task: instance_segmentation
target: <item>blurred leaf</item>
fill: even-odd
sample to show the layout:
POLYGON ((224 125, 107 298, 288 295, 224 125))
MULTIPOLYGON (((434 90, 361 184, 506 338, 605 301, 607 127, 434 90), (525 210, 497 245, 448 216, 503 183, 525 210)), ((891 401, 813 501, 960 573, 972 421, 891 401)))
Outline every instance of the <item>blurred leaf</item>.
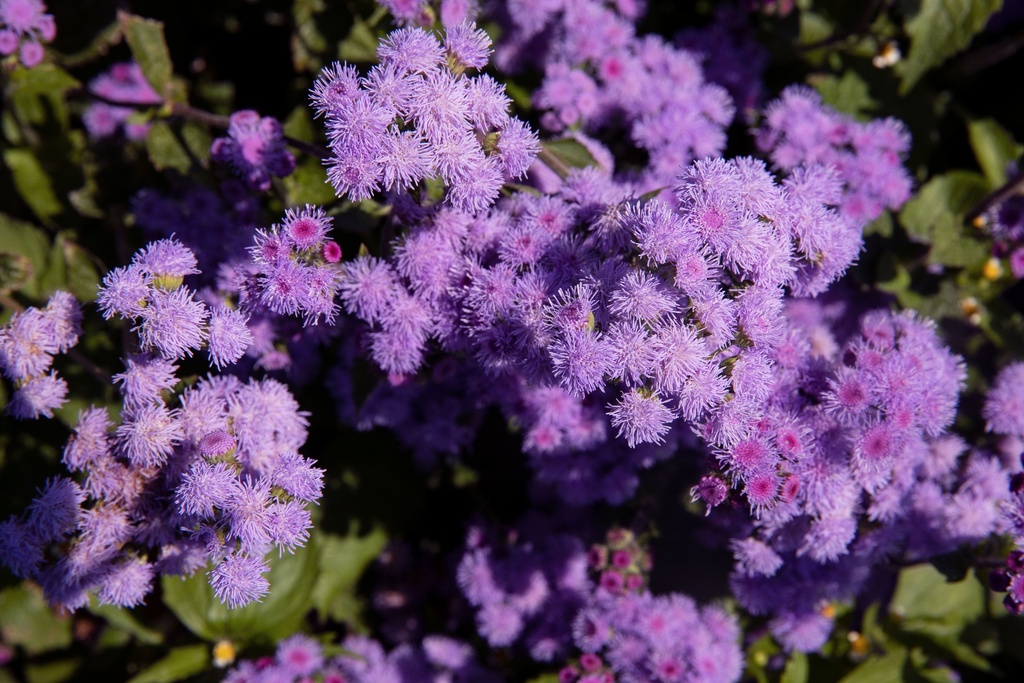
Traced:
POLYGON ((101 277, 98 269, 89 254, 81 246, 70 240, 63 240, 62 244, 64 257, 66 262, 66 285, 68 289, 79 301, 86 302, 94 300, 97 294, 97 290, 101 277))
POLYGON ((230 610, 215 596, 207 580, 207 573, 201 571, 188 578, 164 576, 162 582, 165 603, 194 634, 211 641, 227 638, 240 642, 258 641, 271 642, 291 634, 297 630, 303 618, 313 606, 312 596, 318 572, 318 548, 313 539, 294 554, 268 560, 272 570, 266 575, 270 583, 270 593, 261 602, 230 610))
POLYGON ((210 656, 209 647, 204 644, 195 645, 172 648, 166 656, 130 679, 127 683, 171 683, 185 679, 201 672, 210 666, 210 656))
POLYGON ((832 75, 812 79, 811 84, 817 89, 825 103, 837 110, 856 116, 876 107, 878 102, 870 97, 867 83, 855 72, 847 69, 840 78, 832 75))
POLYGON ((896 589, 890 604, 890 611, 904 621, 927 619, 962 624, 984 615, 985 588, 971 575, 961 581, 951 583, 933 566, 925 564, 904 569, 899 574, 896 589))
POLYGON ((361 18, 356 18, 349 34, 338 46, 338 59, 344 61, 370 63, 377 61, 377 48, 379 39, 367 21, 361 18))
POLYGON ((118 20, 133 56, 139 64, 144 75, 155 91, 165 97, 170 94, 173 68, 164 35, 164 26, 162 22, 140 17, 120 10, 118 20))
POLYGON ((63 94, 70 89, 78 87, 82 84, 71 75, 54 64, 42 64, 31 69, 18 68, 11 74, 9 93, 12 106, 22 120, 39 125, 45 122, 46 112, 41 106, 40 99, 46 99, 63 127, 68 125, 67 108, 63 99, 63 94))
POLYGON ((306 204, 316 204, 321 205, 333 202, 337 198, 334 189, 327 181, 325 168, 315 159, 305 157, 300 160, 293 173, 282 180, 288 195, 288 204, 292 206, 300 206, 306 204))
POLYGON ((189 155, 203 166, 208 166, 212 141, 209 131, 205 126, 193 121, 187 121, 181 127, 181 136, 189 155))
POLYGON ((133 615, 131 610, 119 608, 113 605, 106 604, 102 605, 98 604, 93 600, 88 609, 92 613, 102 618, 112 627, 133 636, 142 643, 150 645, 158 645, 163 643, 164 639, 163 634, 147 627, 139 622, 133 615))
POLYGON ((17 257, 19 266, 27 268, 28 272, 24 274, 24 282, 20 287, 29 297, 38 297, 40 292, 39 282, 48 262, 49 238, 43 230, 31 224, 0 214, 0 252, 17 257))
POLYGON ((151 125, 146 138, 146 146, 149 157, 154 167, 158 170, 164 170, 170 168, 186 174, 192 166, 192 160, 188 152, 182 145, 169 125, 162 121, 156 121, 151 125))
POLYGON ((353 521, 346 536, 325 533, 319 534, 320 562, 319 574, 313 592, 313 603, 322 618, 326 615, 337 598, 343 593, 353 589, 367 567, 382 551, 387 541, 387 534, 380 528, 376 528, 364 536, 359 536, 357 524, 353 521))
POLYGON ((1024 152, 1024 146, 1017 143, 1009 132, 993 119, 969 120, 967 124, 971 145, 980 167, 993 188, 1003 185, 1007 182, 1007 165, 1018 160, 1024 152))
POLYGON ((903 680, 902 672, 907 659, 907 654, 905 649, 875 658, 868 659, 840 680, 840 683, 892 683, 903 680))
POLYGON ((315 20, 317 15, 327 9, 323 0, 296 0, 293 4, 292 10, 295 29, 291 39, 292 57, 293 65, 296 71, 304 71, 319 68, 320 62, 316 57, 316 53, 321 53, 327 50, 327 41, 318 28, 315 20))
POLYGON ((53 188, 52 180, 39 161, 32 150, 24 148, 5 149, 3 155, 6 164, 11 171, 16 189, 24 201, 41 220, 47 222, 62 211, 62 206, 53 188))
POLYGON ((549 140, 542 142, 542 149, 551 154, 568 166, 580 168, 591 166, 599 166, 597 161, 582 143, 572 138, 565 138, 557 140, 549 140))
POLYGON ((557 674, 553 673, 544 674, 531 679, 526 683, 559 683, 559 678, 557 674))
POLYGON ((907 20, 904 27, 910 38, 910 49, 906 58, 897 64, 896 69, 901 79, 900 91, 903 95, 913 87, 926 71, 941 64, 948 58, 966 48, 974 36, 984 28, 990 16, 1002 6, 1002 0, 914 0, 918 7, 916 13, 907 20))
POLYGON ((80 659, 66 659, 64 660, 27 665, 25 680, 29 683, 60 683, 72 679, 80 667, 80 659))
POLYGON ((809 664, 807 655, 801 652, 794 652, 789 658, 781 675, 780 683, 808 683, 809 679, 809 664))
POLYGON ((975 264, 987 255, 987 246, 964 228, 964 217, 988 192, 988 184, 982 176, 974 172, 954 171, 931 178, 920 190, 917 196, 906 203, 899 215, 900 221, 910 236, 920 242, 933 245, 928 257, 931 263, 952 266, 965 266, 975 264))
POLYGON ((55 616, 38 591, 20 585, 5 589, 0 594, 0 633, 5 644, 23 647, 27 653, 31 655, 69 647, 72 641, 70 618, 55 616))

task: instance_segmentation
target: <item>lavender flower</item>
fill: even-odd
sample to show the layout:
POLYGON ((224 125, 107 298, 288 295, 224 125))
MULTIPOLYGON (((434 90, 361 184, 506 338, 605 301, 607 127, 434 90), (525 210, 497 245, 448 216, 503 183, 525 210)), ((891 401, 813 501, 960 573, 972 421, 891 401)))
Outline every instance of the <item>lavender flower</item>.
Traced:
POLYGON ((43 60, 45 53, 42 42, 52 42, 56 35, 56 24, 52 15, 46 12, 46 5, 40 0, 0 0, 0 55, 7 56, 18 52, 21 63, 28 68, 36 66, 43 60))
POLYGON ((124 131, 125 136, 132 140, 145 139, 150 124, 129 122, 129 118, 138 110, 136 106, 157 106, 163 103, 162 97, 156 93, 146 79, 139 65, 133 61, 114 64, 109 70, 93 79, 89 84, 89 91, 108 100, 124 103, 123 106, 97 101, 90 103, 82 115, 82 120, 89 135, 96 139, 113 136, 120 130, 124 131))
POLYGON ((286 147, 280 123, 272 117, 260 117, 257 112, 249 110, 232 113, 227 137, 216 138, 211 147, 211 158, 228 166, 253 189, 264 191, 269 190, 272 177, 284 177, 291 174, 295 166, 295 159, 286 147))

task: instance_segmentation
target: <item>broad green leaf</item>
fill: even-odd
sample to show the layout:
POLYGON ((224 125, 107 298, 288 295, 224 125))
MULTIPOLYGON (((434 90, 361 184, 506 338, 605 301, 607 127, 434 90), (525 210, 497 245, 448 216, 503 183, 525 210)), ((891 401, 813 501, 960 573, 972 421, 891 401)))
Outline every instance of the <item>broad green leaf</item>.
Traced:
POLYGON ((183 174, 187 173, 192 165, 192 160, 187 151, 168 124, 162 121, 156 121, 151 125, 146 138, 146 147, 151 162, 157 170, 173 169, 183 174))
POLYGON ((68 289, 79 301, 86 302, 94 300, 97 294, 97 290, 101 277, 98 269, 89 253, 83 248, 71 240, 62 240, 63 252, 66 263, 66 285, 68 289))
POLYGON ((967 126, 972 149, 985 176, 994 188, 1007 183, 1007 165, 1018 160, 1024 152, 1024 146, 1017 143, 1009 132, 993 119, 969 120, 967 126))
POLYGON ((47 266, 49 247, 49 239, 46 233, 34 225, 0 214, 0 252, 14 258, 13 266, 21 271, 19 277, 21 281, 16 287, 31 297, 38 297, 40 292, 39 282, 47 266))
POLYGON ((313 602, 321 618, 327 614, 338 597, 353 589, 370 562, 378 556, 387 542, 387 536, 382 529, 376 528, 363 537, 358 534, 357 525, 353 522, 346 537, 325 533, 320 535, 319 546, 320 546, 319 573, 313 592, 313 602))
POLYGON ((118 20, 133 56, 138 63, 145 77, 155 91, 165 97, 170 94, 172 83, 173 67, 164 35, 164 26, 162 22, 144 18, 121 11, 118 15, 118 20))
POLYGON ((801 652, 794 652, 789 658, 781 675, 780 683, 808 683, 809 679, 809 664, 807 655, 801 652))
POLYGON ((378 37, 367 21, 357 17, 349 34, 338 46, 338 60, 350 62, 377 62, 377 55, 378 37))
POLYGON ((300 159, 293 173, 283 179, 283 183, 287 193, 289 206, 300 206, 306 204, 317 204, 321 205, 333 202, 337 198, 334 189, 327 181, 325 168, 318 160, 307 157, 300 159))
POLYGON ((877 101, 871 98, 867 83, 855 72, 847 69, 840 78, 830 75, 810 80, 812 84, 821 95, 824 103, 839 111, 855 116, 860 115, 877 106, 877 101))
POLYGON ((980 174, 961 171, 954 171, 932 178, 922 187, 917 196, 907 202, 899 215, 900 221, 910 236, 918 241, 932 245, 928 260, 934 264, 963 267, 977 263, 986 256, 988 247, 964 226, 964 217, 988 193, 988 182, 980 174))
POLYGON ((904 6, 917 7, 917 11, 906 21, 904 28, 910 39, 910 49, 906 58, 896 65, 896 69, 901 79, 900 92, 907 93, 928 70, 939 65, 968 46, 974 36, 984 28, 990 16, 1002 7, 1002 0, 915 0, 911 2, 903 2, 904 6))
POLYGON ((841 679, 839 683, 893 683, 903 680, 902 672, 907 659, 907 654, 906 650, 902 650, 866 660, 852 671, 841 679))
POLYGON ((120 608, 110 604, 101 605, 93 601, 89 607, 89 611, 107 621, 108 625, 134 637, 142 643, 149 645, 158 645, 163 643, 164 639, 163 634, 145 626, 134 617, 131 610, 120 608))
POLYGON ((16 148, 4 150, 3 157, 6 164, 11 171, 16 189, 24 201, 41 220, 47 222, 62 211, 62 206, 53 188, 53 181, 31 149, 16 148))
POLYGON ((972 573, 961 581, 951 583, 933 566, 925 564, 902 570, 898 578, 896 589, 890 604, 890 612, 905 622, 913 620, 932 620, 958 624, 965 624, 984 615, 985 589, 972 573))
POLYGON ((72 641, 71 620, 66 617, 56 617, 38 591, 22 585, 7 588, 0 593, 0 634, 4 643, 10 646, 21 646, 30 655, 69 647, 72 641))
POLYGON ((166 656, 130 679, 127 683, 173 683, 193 676, 207 669, 210 665, 210 656, 209 647, 203 644, 172 648, 166 656))
POLYGON ((66 91, 81 85, 78 80, 54 64, 42 64, 31 69, 17 68, 11 75, 8 93, 12 107, 23 121, 41 125, 45 123, 48 113, 42 102, 45 99, 63 128, 68 126, 67 108, 63 96, 66 91))
POLYGON ((558 674, 552 673, 544 674, 531 679, 526 683, 558 683, 559 679, 558 674))
POLYGON ((162 584, 165 603, 192 632, 207 640, 213 641, 225 638, 238 642, 264 641, 271 642, 287 636, 297 630, 303 618, 313 606, 312 596, 318 572, 319 554, 315 541, 311 539, 310 543, 293 554, 269 559, 271 570, 266 576, 270 584, 270 593, 260 602, 230 610, 218 600, 208 582, 207 572, 201 571, 188 578, 163 576, 162 584))
POLYGON ((62 683, 73 678, 81 665, 80 659, 64 659, 57 661, 37 663, 26 666, 25 679, 28 683, 62 683))
MULTIPOLYGON (((542 143, 542 154, 550 154, 567 167, 575 167, 579 168, 599 165, 596 160, 582 143, 572 138, 565 138, 557 140, 547 140, 542 143)), ((551 169, 557 172, 559 169, 551 169)))

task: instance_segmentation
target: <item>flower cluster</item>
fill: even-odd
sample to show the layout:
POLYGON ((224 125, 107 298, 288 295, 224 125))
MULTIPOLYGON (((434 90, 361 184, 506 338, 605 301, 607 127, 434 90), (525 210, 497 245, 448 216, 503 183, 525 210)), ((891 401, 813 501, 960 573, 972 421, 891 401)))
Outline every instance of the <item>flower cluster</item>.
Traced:
POLYGON ((110 101, 97 100, 91 103, 82 114, 83 122, 90 136, 98 139, 112 136, 122 129, 127 138, 133 140, 144 139, 149 129, 149 124, 144 122, 130 122, 130 117, 142 106, 156 106, 162 103, 163 99, 152 87, 146 79, 139 65, 135 61, 115 64, 106 72, 93 79, 89 84, 89 92, 110 101), (112 104, 112 102, 125 103, 122 105, 112 104))
POLYGON ((366 199, 382 189, 395 192, 410 191, 426 179, 439 178, 447 189, 445 203, 472 212, 484 210, 496 199, 506 178, 522 178, 539 148, 536 136, 521 120, 509 116, 504 87, 486 75, 468 76, 466 71, 481 69, 489 62, 490 38, 472 24, 461 24, 447 29, 443 45, 434 34, 418 28, 398 29, 387 36, 378 47, 379 63, 362 78, 351 65, 336 63, 323 71, 311 92, 314 109, 325 118, 332 156, 327 160, 329 181, 339 195, 355 201, 366 199))
MULTIPOLYGON (((177 362, 206 343, 212 364, 233 363, 253 340, 240 313, 223 307, 211 313, 181 282, 186 275, 197 274, 195 256, 175 240, 160 240, 139 251, 130 266, 116 269, 106 276, 97 301, 106 318, 116 315, 136 321, 136 352, 124 358, 125 370, 112 378, 123 396, 118 426, 103 406, 81 411, 75 431, 64 450, 63 462, 70 471, 81 473, 82 486, 64 477, 51 480, 25 513, 2 524, 0 557, 17 575, 41 582, 48 601, 72 610, 86 604, 94 588, 102 602, 131 607, 143 601, 156 574, 191 574, 212 559, 216 564, 209 577, 217 596, 234 608, 266 593, 264 555, 273 547, 289 551, 305 543, 311 524, 306 504, 320 498, 323 472, 296 452, 306 439, 306 417, 284 385, 272 380, 244 382, 232 376, 210 377, 180 390, 177 362), (43 551, 57 541, 64 549, 54 560, 43 551)), ((47 309, 25 311, 3 333, 4 370, 27 377, 46 369, 52 356, 77 339, 77 307, 69 295, 57 294, 47 309)))
POLYGON ((634 24, 643 12, 643 2, 607 3, 594 0, 578 2, 510 3, 504 25, 508 29, 497 54, 499 65, 510 68, 537 58, 543 59, 544 79, 534 98, 534 105, 544 112, 541 121, 545 129, 554 132, 577 128, 599 139, 605 131, 626 129, 626 138, 649 157, 643 170, 621 169, 645 192, 671 185, 680 167, 700 158, 720 155, 725 143, 725 129, 732 120, 735 107, 723 87, 706 82, 697 55, 675 47, 656 36, 636 36, 634 24))
POLYGON ((754 614, 769 615, 771 631, 787 649, 816 651, 832 631, 829 603, 857 595, 869 585, 874 572, 890 561, 918 562, 953 550, 962 544, 977 542, 1001 530, 1000 508, 1008 493, 1008 471, 1000 458, 977 450, 962 458, 967 446, 959 437, 943 434, 952 421, 965 372, 962 362, 941 344, 932 325, 911 315, 874 311, 862 316, 859 327, 841 346, 834 333, 847 313, 843 308, 829 312, 808 302, 791 308, 788 340, 777 348, 765 415, 751 435, 730 448, 715 450, 718 474, 693 491, 710 504, 724 499, 730 487, 740 487, 755 516, 744 521, 731 545, 736 559, 731 588, 742 606, 754 614))
POLYGON ((740 630, 735 618, 716 606, 698 607, 692 599, 683 595, 654 596, 647 592, 620 594, 611 594, 599 589, 575 618, 573 629, 575 645, 583 653, 576 662, 563 668, 558 675, 559 683, 603 683, 614 681, 625 683, 646 683, 650 681, 675 681, 689 683, 728 683, 739 680, 744 665, 739 643, 740 630))
POLYGON ((821 164, 833 168, 844 184, 840 212, 845 218, 860 225, 878 217, 885 208, 896 209, 909 198, 913 182, 901 162, 910 147, 910 137, 902 122, 889 118, 861 123, 824 105, 818 93, 804 86, 790 86, 766 108, 762 126, 757 134, 758 145, 769 155, 775 167, 788 171, 805 164, 821 164))
POLYGON ((626 593, 639 593, 645 588, 652 565, 651 557, 648 551, 628 529, 615 528, 608 531, 604 544, 592 544, 587 556, 589 568, 598 576, 597 585, 610 595, 620 595, 626 593))
POLYGON ((58 291, 51 296, 45 308, 31 307, 14 314, 8 323, 0 328, 0 370, 5 377, 14 383, 16 390, 6 408, 8 413, 17 419, 33 419, 41 416, 52 417, 53 411, 65 403, 68 387, 65 381, 50 369, 55 355, 63 353, 76 344, 80 333, 81 312, 78 303, 71 294, 58 291))
POLYGON ((500 678, 477 663, 470 645, 449 637, 437 635, 425 637, 419 646, 403 646, 388 652, 380 643, 365 636, 350 635, 340 643, 345 653, 332 658, 326 657, 320 644, 306 636, 296 635, 279 642, 274 657, 242 662, 224 678, 224 683, 293 683, 320 679, 325 683, 372 683, 386 681, 390 683, 497 683, 500 678))
MULTIPOLYGON (((321 317, 333 324, 338 307, 335 301, 338 271, 334 264, 340 261, 342 254, 340 246, 327 238, 332 221, 320 208, 307 205, 304 209, 287 211, 283 223, 257 233, 255 245, 249 248, 259 274, 258 304, 280 315, 302 314, 307 324, 316 324, 321 317)), ((250 305, 250 300, 244 300, 243 305, 250 305)))
POLYGON ((438 17, 443 27, 453 27, 475 19, 480 9, 478 0, 441 0, 433 3, 429 0, 382 0, 378 3, 389 11, 400 26, 413 25, 428 29, 438 17))
POLYGON ((563 534, 510 532, 505 539, 487 539, 482 529, 475 528, 470 531, 466 552, 458 566, 457 580, 467 600, 476 610, 477 631, 495 648, 521 643, 534 660, 547 662, 566 657, 571 636, 568 626, 592 589, 588 574, 585 548, 578 538, 563 534))
POLYGON ((42 62, 46 51, 41 43, 53 41, 56 35, 56 24, 52 15, 46 12, 46 5, 40 0, 0 0, 0 55, 6 56, 18 53, 21 63, 26 67, 31 68, 42 62))
POLYGON ((978 223, 993 240, 993 255, 997 258, 1007 258, 1010 271, 1015 279, 1024 278, 1024 197, 1015 195, 991 208, 980 218, 978 223))
POLYGON ((180 360, 206 345, 211 363, 219 367, 237 362, 253 342, 253 337, 246 324, 246 317, 237 310, 221 305, 211 311, 203 301, 196 300, 194 292, 182 283, 185 276, 199 273, 195 254, 174 238, 154 241, 137 253, 129 266, 116 268, 104 277, 97 301, 104 317, 108 319, 116 315, 136 323, 132 329, 138 333, 140 349, 144 352, 152 352, 169 361, 180 360))
POLYGON ((213 141, 210 151, 213 160, 229 167, 235 175, 245 181, 252 189, 266 191, 271 187, 271 177, 284 177, 290 175, 295 167, 295 158, 287 149, 281 124, 273 117, 261 117, 256 111, 243 110, 231 114, 227 137, 219 137, 213 141))

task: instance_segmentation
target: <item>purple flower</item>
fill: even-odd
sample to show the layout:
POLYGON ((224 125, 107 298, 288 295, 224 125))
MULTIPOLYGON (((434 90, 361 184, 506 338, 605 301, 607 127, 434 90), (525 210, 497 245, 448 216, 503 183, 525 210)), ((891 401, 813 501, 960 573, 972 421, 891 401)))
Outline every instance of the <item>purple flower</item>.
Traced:
POLYGON ((5 411, 17 420, 34 419, 43 416, 48 418, 53 417, 53 411, 65 403, 68 390, 67 383, 53 371, 48 375, 34 377, 20 386, 14 394, 5 411))
POLYGON ((161 403, 149 403, 135 410, 125 412, 124 421, 116 430, 117 439, 121 452, 134 465, 142 467, 158 466, 164 463, 182 437, 181 426, 177 419, 178 411, 172 411, 161 403))
POLYGON ((45 51, 40 42, 52 42, 56 34, 56 25, 52 15, 46 12, 46 5, 40 0, 0 0, 0 55, 10 55, 17 51, 20 43, 20 58, 23 65, 28 68, 34 67, 42 61, 45 51))
POLYGON ((106 320, 116 315, 133 319, 142 315, 151 291, 152 285, 151 280, 145 272, 135 264, 125 267, 115 268, 104 276, 97 299, 98 304, 106 320))
POLYGON ((208 351, 211 363, 216 366, 219 370, 238 361, 253 344, 253 337, 247 325, 249 317, 237 309, 230 309, 222 305, 212 310, 207 330, 208 338, 208 351))
MULTIPOLYGON (((114 64, 110 69, 89 82, 89 91, 106 99, 131 105, 145 105, 154 106, 162 104, 163 99, 152 87, 146 79, 139 65, 134 61, 114 64)), ((119 128, 123 128, 128 137, 135 140, 145 137, 149 128, 149 124, 131 124, 127 121, 138 108, 131 106, 120 106, 101 101, 91 102, 82 115, 83 122, 89 135, 94 138, 108 137, 116 133, 119 128)))
POLYGON ((215 509, 226 509, 231 503, 238 489, 237 475, 229 463, 217 463, 213 465, 201 461, 193 464, 182 480, 175 493, 176 505, 181 514, 197 517, 202 520, 213 518, 215 509))
POLYGON ((269 582, 262 575, 270 569, 260 558, 240 553, 233 553, 209 572, 210 582, 216 596, 231 608, 241 607, 253 601, 258 601, 269 592, 269 582))
POLYGON ((641 391, 632 390, 623 393, 618 403, 611 406, 608 413, 612 426, 617 428, 619 437, 625 436, 627 443, 631 448, 640 443, 662 443, 671 426, 675 416, 656 393, 647 395, 641 391))
POLYGON ((293 676, 311 676, 323 666, 324 660, 321 645, 308 636, 297 634, 279 642, 276 652, 276 661, 293 676))
POLYGON ((285 177, 295 169, 295 159, 287 149, 280 123, 272 117, 260 117, 256 111, 244 110, 232 114, 227 137, 217 138, 211 147, 211 157, 216 161, 229 165, 237 176, 245 180, 251 188, 262 191, 270 189, 271 177, 285 177))
POLYGON ((1021 389, 1024 385, 1024 363, 1017 362, 1009 365, 1001 370, 987 396, 983 411, 988 430, 996 433, 1024 438, 1024 394, 1021 389))
POLYGON ((192 351, 201 348, 206 336, 204 327, 209 315, 207 307, 202 302, 193 300, 193 292, 184 286, 171 291, 154 290, 151 294, 148 305, 141 312, 141 323, 132 329, 138 332, 140 343, 143 348, 156 350, 166 359, 178 359, 192 355, 192 351))
POLYGON ((114 382, 121 385, 120 389, 124 397, 124 406, 130 410, 137 409, 149 404, 162 402, 162 393, 173 388, 178 381, 176 374, 178 367, 173 362, 157 356, 141 355, 124 358, 126 370, 112 377, 114 382))
POLYGON ((150 592, 154 573, 154 569, 152 565, 140 559, 128 559, 119 563, 102 577, 98 596, 101 603, 110 604, 120 607, 134 607, 143 603, 146 595, 150 592))

